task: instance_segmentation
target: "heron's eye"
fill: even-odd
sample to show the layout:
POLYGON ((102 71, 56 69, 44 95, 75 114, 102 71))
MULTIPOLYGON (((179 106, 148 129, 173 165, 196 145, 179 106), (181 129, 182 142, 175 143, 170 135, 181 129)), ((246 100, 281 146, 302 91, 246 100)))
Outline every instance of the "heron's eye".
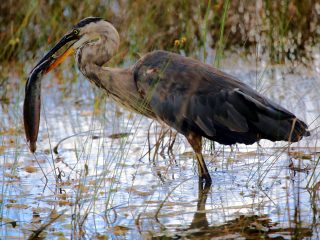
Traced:
POLYGON ((80 31, 78 30, 80 29, 73 29, 73 33, 74 35, 78 35, 80 31))

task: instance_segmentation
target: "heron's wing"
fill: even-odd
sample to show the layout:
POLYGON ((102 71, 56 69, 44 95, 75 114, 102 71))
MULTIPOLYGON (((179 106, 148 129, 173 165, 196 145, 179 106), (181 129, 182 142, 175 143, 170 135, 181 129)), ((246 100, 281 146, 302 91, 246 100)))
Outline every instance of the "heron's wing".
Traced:
POLYGON ((290 132, 292 121, 295 116, 291 113, 278 105, 265 98, 248 86, 228 75, 219 71, 212 67, 192 59, 183 57, 179 55, 161 51, 157 51, 146 56, 138 62, 134 69, 135 79, 139 92, 146 100, 156 115, 169 125, 173 127, 182 133, 187 134, 191 131, 223 143, 230 144, 235 142, 252 143, 261 138, 267 138, 271 140, 281 140, 281 138, 287 138, 290 132))

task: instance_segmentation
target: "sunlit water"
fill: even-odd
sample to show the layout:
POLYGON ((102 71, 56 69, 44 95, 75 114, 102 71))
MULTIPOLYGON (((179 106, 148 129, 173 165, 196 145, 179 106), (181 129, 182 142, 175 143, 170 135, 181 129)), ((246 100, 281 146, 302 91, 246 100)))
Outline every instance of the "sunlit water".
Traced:
MULTIPOLYGON (((55 75, 48 75, 43 81, 43 104, 37 152, 34 156, 29 153, 23 132, 22 119, 23 86, 15 86, 16 94, 9 104, 0 105, 1 121, 0 125, 1 195, 1 239, 22 239, 35 236, 51 239, 76 238, 116 239, 183 238, 205 239, 240 238, 246 239, 268 238, 289 239, 293 237, 319 239, 319 175, 318 164, 320 148, 318 141, 320 121, 319 68, 319 58, 308 68, 301 65, 292 67, 272 66, 254 62, 250 59, 240 60, 231 55, 223 65, 223 70, 241 79, 290 110, 310 124, 312 136, 288 148, 288 144, 281 142, 276 144, 266 141, 251 146, 239 145, 231 147, 206 142, 205 158, 213 180, 212 186, 208 191, 199 189, 195 161, 190 147, 182 136, 178 135, 170 149, 175 133, 139 115, 130 113, 114 104, 111 100, 103 99, 99 107, 94 107, 94 94, 89 83, 81 77, 76 83, 56 84, 55 75), (53 149, 59 141, 67 137, 58 146, 58 154, 53 153, 53 149)), ((67 73, 62 79, 70 78, 67 73)), ((94 91, 100 99, 99 91, 94 91)))

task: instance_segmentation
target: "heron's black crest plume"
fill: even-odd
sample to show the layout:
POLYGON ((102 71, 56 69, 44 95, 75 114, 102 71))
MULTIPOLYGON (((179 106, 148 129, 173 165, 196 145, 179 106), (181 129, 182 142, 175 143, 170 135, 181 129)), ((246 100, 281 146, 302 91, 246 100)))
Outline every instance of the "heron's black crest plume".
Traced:
POLYGON ((88 17, 84 19, 83 19, 73 27, 75 28, 79 28, 83 27, 88 24, 93 22, 97 22, 101 20, 103 20, 103 18, 99 17, 88 17))

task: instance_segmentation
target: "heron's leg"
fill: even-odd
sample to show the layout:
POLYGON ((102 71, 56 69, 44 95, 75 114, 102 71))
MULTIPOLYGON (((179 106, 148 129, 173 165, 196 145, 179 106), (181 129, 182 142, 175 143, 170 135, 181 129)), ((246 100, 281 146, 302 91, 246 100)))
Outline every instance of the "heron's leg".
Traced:
POLYGON ((206 184, 204 185, 199 181, 198 191, 198 195, 197 210, 194 215, 190 226, 189 229, 200 228, 207 228, 209 225, 206 214, 206 210, 205 208, 208 195, 210 188, 211 187, 206 184))
POLYGON ((210 186, 212 182, 211 178, 205 163, 202 153, 202 137, 198 135, 194 134, 191 133, 186 136, 195 153, 198 165, 199 177, 201 180, 202 182, 204 179, 206 187, 207 186, 210 186))

